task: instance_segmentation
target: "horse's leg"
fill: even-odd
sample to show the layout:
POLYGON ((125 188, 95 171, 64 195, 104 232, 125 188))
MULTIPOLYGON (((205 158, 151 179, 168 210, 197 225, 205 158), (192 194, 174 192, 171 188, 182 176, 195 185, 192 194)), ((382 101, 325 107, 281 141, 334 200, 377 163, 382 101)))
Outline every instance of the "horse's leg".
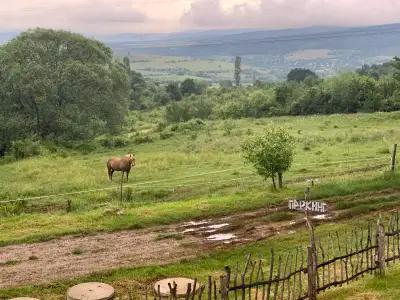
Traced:
POLYGON ((126 177, 128 183, 128 179, 130 171, 128 171, 130 170, 126 171, 126 177))
POLYGON ((114 169, 110 169, 109 176, 110 174, 110 179, 112 182, 113 172, 114 174, 114 169))

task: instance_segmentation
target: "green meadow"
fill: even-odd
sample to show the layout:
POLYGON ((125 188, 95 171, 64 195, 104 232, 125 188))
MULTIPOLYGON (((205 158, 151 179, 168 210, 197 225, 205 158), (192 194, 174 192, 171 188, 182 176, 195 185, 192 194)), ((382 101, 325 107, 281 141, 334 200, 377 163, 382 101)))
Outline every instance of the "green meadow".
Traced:
MULTIPOLYGON (((49 146, 39 156, 17 161, 4 159, 0 166, 0 196, 1 202, 0 245, 37 241, 68 234, 138 228, 183 221, 190 219, 224 215, 284 203, 288 197, 301 197, 308 180, 313 178, 317 184, 313 191, 313 197, 322 198, 399 187, 399 178, 387 175, 392 144, 400 139, 400 113, 388 113, 249 119, 201 122, 195 121, 161 127, 158 114, 154 112, 132 121, 131 129, 121 136, 128 143, 122 147, 108 148, 101 143, 101 137, 90 144, 84 144, 72 149, 55 149, 49 146), (296 151, 293 166, 285 176, 286 188, 280 191, 272 190, 269 181, 264 181, 242 160, 240 146, 245 139, 260 132, 272 124, 286 127, 296 139, 296 151), (123 202, 119 195, 120 174, 116 173, 113 182, 108 181, 105 162, 111 156, 134 152, 137 157, 137 165, 132 172, 128 183, 124 182, 123 202)), ((360 202, 358 210, 363 213, 382 208, 396 206, 398 199, 395 195, 383 204, 374 199, 360 202)), ((343 203, 339 203, 338 209, 349 209, 343 203)))

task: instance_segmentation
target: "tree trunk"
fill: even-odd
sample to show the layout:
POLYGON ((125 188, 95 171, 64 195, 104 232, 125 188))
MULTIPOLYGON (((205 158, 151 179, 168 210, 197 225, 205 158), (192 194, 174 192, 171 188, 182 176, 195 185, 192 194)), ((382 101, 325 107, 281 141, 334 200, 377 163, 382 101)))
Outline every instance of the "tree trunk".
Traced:
POLYGON ((278 175, 278 180, 279 188, 281 188, 282 190, 283 186, 283 176, 282 172, 279 172, 278 175))
POLYGON ((276 183, 275 179, 275 175, 274 173, 271 177, 274 189, 276 189, 276 183))
POLYGON ((36 132, 38 136, 43 137, 43 132, 41 130, 41 123, 39 109, 38 105, 34 97, 31 97, 31 102, 34 109, 35 116, 36 122, 36 132))

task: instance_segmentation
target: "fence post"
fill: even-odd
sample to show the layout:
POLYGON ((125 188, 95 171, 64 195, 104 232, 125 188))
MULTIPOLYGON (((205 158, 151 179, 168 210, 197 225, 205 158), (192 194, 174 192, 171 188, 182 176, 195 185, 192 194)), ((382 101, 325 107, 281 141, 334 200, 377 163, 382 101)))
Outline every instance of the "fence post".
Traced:
POLYGON ((229 286, 228 277, 225 275, 221 275, 220 278, 220 284, 221 296, 221 300, 227 300, 228 298, 229 286))
POLYGON ((385 264, 386 266, 385 257, 385 230, 380 217, 377 222, 376 245, 377 243, 376 263, 376 264, 378 268, 378 275, 383 276, 385 273, 385 264))
POLYGON ((393 172, 395 171, 396 161, 397 145, 398 144, 394 144, 393 149, 391 163, 391 171, 393 172))
POLYGON ((307 248, 307 266, 308 288, 308 298, 311 300, 316 300, 317 294, 317 261, 316 250, 315 246, 312 245, 307 248))
MULTIPOLYGON (((317 292, 317 250, 315 240, 315 234, 313 225, 311 220, 309 217, 308 212, 309 211, 305 210, 306 222, 308 228, 310 232, 310 245, 307 249, 307 266, 308 288, 308 300, 316 300, 317 292)), ((308 187, 305 193, 305 200, 307 200, 310 192, 310 188, 308 187)))
POLYGON ((123 199, 123 184, 124 172, 120 172, 122 173, 120 185, 120 200, 122 203, 123 199))

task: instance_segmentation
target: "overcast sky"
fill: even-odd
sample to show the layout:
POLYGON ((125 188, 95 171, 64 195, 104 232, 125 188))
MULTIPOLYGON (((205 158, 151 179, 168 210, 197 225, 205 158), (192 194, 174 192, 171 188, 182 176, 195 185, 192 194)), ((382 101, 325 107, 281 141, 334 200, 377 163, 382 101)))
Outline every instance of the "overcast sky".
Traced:
POLYGON ((153 32, 162 32, 235 28, 266 28, 270 29, 319 25, 337 25, 342 26, 380 24, 400 22, 400 0, 14 0, 10 1, 0 0, 0 32, 22 30, 34 27, 47 27, 72 30, 87 33, 153 32))

